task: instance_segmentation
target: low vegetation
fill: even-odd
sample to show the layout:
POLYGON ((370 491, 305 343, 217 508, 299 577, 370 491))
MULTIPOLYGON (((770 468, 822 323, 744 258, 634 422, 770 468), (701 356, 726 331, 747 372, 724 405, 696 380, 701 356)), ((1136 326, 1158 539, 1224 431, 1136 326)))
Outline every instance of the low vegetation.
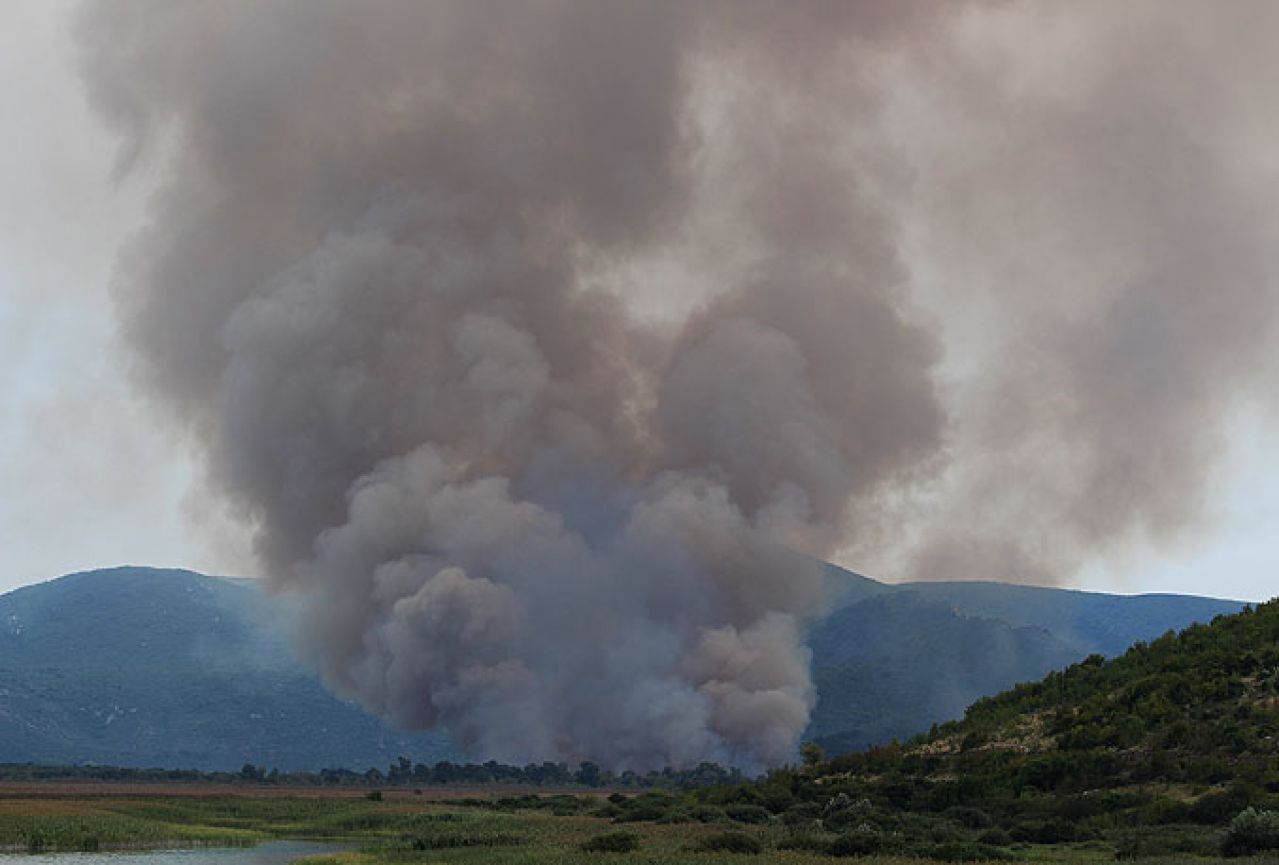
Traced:
POLYGON ((587 852, 598 852, 621 853, 631 852, 640 849, 640 838, 635 832, 612 832, 594 836, 582 844, 582 849, 587 852))
POLYGON ((760 854, 763 850, 763 845, 758 838, 739 832, 720 832, 704 837, 694 845, 693 849, 699 852, 719 852, 753 854, 760 854))
POLYGON ((20 801, 0 801, 0 852, 91 851, 125 848, 139 848, 178 845, 203 845, 232 846, 253 844, 267 836, 260 833, 228 827, 209 826, 196 823, 175 823, 133 816, 113 808, 94 805, 79 806, 63 803, 58 808, 30 807, 20 801))

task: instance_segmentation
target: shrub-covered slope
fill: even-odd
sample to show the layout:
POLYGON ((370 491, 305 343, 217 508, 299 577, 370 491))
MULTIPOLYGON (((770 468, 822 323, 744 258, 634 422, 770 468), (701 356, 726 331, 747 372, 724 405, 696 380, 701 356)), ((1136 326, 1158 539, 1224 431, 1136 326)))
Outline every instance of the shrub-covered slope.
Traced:
POLYGON ((946 724, 910 742, 842 756, 802 773, 778 773, 768 784, 785 783, 794 798, 830 809, 830 802, 858 803, 871 834, 888 832, 903 821, 934 821, 940 833, 953 832, 972 842, 978 835, 955 824, 985 827, 988 842, 1106 841, 1123 854, 1182 852, 1243 852, 1279 808, 1279 600, 1143 643, 1111 661, 1097 655, 1042 680, 975 703, 962 720, 946 724))
POLYGON ((1279 600, 1137 645, 1110 662, 1097 655, 1039 681, 975 703, 961 722, 944 726, 929 747, 951 751, 965 748, 995 752, 1009 747, 1044 753, 1104 753, 1114 757, 1118 777, 1213 781, 1221 777, 1253 777, 1279 758, 1279 600))
MULTIPOLYGON (((1279 604, 1278 600, 1141 644, 1111 661, 1097 655, 1042 680, 975 703, 964 716, 903 745, 895 743, 823 762, 817 749, 805 747, 803 766, 782 768, 757 781, 675 793, 651 792, 632 798, 617 795, 592 813, 626 824, 738 824, 717 836, 725 849, 847 856, 894 855, 953 861, 1094 862, 1174 855, 1204 857, 1279 853, 1279 604)), ((884 609, 881 637, 894 630, 891 604, 884 609)))
POLYGON ((1279 851, 1279 600, 1136 646, 1112 661, 1098 655, 1036 682, 978 702, 960 719, 903 745, 892 744, 822 762, 813 747, 804 749, 805 765, 777 770, 762 780, 663 797, 655 794, 614 802, 605 813, 620 822, 734 822, 759 831, 773 849, 851 856, 897 854, 952 861, 996 860, 1082 862, 1180 854, 1232 856, 1279 851))

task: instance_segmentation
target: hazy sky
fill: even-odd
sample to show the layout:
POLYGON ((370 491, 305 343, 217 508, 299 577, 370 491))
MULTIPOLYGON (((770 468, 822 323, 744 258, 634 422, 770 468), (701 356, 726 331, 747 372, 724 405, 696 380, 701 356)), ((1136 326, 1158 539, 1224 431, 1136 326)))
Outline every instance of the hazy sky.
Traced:
POLYGON ((0 444, 0 590, 78 570, 123 563, 182 566, 211 571, 239 570, 233 542, 206 536, 197 522, 211 519, 195 510, 188 494, 196 474, 185 451, 134 396, 115 340, 109 282, 116 250, 137 226, 146 192, 145 176, 117 184, 110 179, 117 146, 87 108, 75 67, 68 17, 74 3, 19 0, 0 7, 0 111, 7 120, 0 148, 0 444))
MULTIPOLYGON (((76 72, 68 16, 73 3, 47 0, 10 0, 0 7, 0 110, 7 121, 0 142, 0 216, 0 591, 77 570, 128 563, 187 567, 207 572, 250 573, 246 540, 198 490, 199 474, 185 445, 130 388, 128 367, 115 341, 110 286, 114 257, 141 222, 150 179, 145 172, 118 183, 111 178, 117 144, 87 107, 76 72)), ((1067 581, 1082 588, 1129 592, 1173 591, 1261 600, 1276 593, 1275 553, 1279 550, 1279 456, 1270 444, 1273 428, 1263 416, 1240 415, 1232 419, 1232 443, 1209 510, 1209 527, 1168 550, 1132 552, 1125 560, 1094 564, 1067 581)))

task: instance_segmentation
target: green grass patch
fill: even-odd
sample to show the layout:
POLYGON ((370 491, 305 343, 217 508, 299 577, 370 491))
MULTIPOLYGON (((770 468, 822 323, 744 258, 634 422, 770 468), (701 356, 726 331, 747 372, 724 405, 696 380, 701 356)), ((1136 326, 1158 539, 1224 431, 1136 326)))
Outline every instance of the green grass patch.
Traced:
POLYGON ((718 852, 740 854, 760 854, 763 850, 763 844, 756 838, 740 832, 719 832, 700 839, 692 848, 698 852, 718 852))
POLYGON ((84 851, 179 844, 228 846, 253 844, 263 837, 259 834, 247 831, 195 825, 183 825, 113 814, 89 815, 38 815, 34 816, 0 815, 0 849, 34 852, 55 851, 84 851))
POLYGON ((641 844, 639 835, 633 832, 620 831, 594 836, 582 844, 582 849, 587 852, 626 853, 640 849, 641 844))

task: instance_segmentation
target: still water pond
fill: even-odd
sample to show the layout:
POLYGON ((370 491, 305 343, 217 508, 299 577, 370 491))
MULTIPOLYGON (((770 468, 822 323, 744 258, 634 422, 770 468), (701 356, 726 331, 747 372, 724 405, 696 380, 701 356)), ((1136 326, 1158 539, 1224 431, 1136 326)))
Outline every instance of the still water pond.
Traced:
POLYGON ((0 865, 285 865, 299 858, 337 852, 351 848, 343 845, 298 841, 275 841, 248 848, 195 848, 164 850, 80 853, 72 852, 28 854, 0 854, 0 865))

